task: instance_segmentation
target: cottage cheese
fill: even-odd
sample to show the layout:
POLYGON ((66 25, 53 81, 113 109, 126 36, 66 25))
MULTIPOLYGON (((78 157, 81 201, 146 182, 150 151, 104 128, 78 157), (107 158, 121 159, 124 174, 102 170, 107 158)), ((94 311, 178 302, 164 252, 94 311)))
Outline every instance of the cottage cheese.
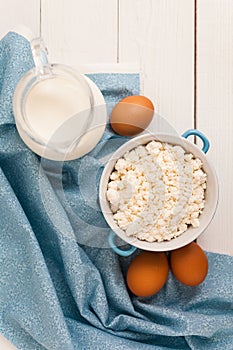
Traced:
POLYGON ((187 230, 188 226, 199 227, 199 216, 203 211, 205 203, 205 193, 207 176, 202 168, 202 161, 191 154, 186 154, 182 147, 156 141, 152 141, 145 145, 139 146, 128 152, 116 162, 114 171, 110 174, 110 179, 107 190, 107 198, 110 204, 114 219, 119 227, 125 231, 128 236, 133 236, 141 240, 152 242, 158 242, 167 241, 180 235, 187 230))

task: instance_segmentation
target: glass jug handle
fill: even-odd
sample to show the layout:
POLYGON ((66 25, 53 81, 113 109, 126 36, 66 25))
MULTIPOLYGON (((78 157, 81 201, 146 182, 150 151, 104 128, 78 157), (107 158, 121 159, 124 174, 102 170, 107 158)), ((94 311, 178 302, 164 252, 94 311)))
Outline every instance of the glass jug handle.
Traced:
POLYGON ((31 49, 34 62, 39 74, 42 75, 52 74, 52 71, 51 66, 48 61, 48 51, 46 47, 42 38, 40 37, 36 38, 34 38, 31 42, 31 49))

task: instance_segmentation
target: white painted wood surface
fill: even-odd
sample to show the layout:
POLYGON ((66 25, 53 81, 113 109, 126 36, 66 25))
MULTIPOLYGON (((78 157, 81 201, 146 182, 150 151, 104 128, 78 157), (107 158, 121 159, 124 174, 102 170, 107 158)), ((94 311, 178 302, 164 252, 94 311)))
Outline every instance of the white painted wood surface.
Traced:
POLYGON ((194 126, 194 110, 193 106, 194 86, 194 0, 142 0, 120 0, 119 5, 119 62, 139 62, 143 79, 143 93, 154 101, 158 113, 164 117, 174 126, 179 134, 194 126))
POLYGON ((198 0, 197 35, 198 39, 197 58, 197 127, 205 133, 211 141, 212 145, 209 155, 216 169, 219 178, 220 190, 219 207, 215 217, 209 227, 199 240, 202 247, 212 251, 233 255, 233 234, 232 230, 233 224, 232 204, 233 192, 233 168, 232 164, 233 160, 233 1, 229 0, 198 0))
MULTIPOLYGON (((212 145, 209 155, 218 173, 220 185, 220 199, 218 211, 212 223, 198 241, 202 247, 208 250, 233 255, 233 241, 231 237, 231 228, 233 224, 233 216, 231 212, 231 200, 233 196, 233 188, 231 184, 233 176, 231 162, 233 158, 233 144, 231 138, 233 131, 233 0, 196 0, 196 28, 195 24, 195 0, 189 0, 43 0, 0 0, 0 38, 19 24, 27 25, 37 36, 41 32, 49 49, 50 60, 71 65, 84 71, 140 71, 143 79, 142 92, 154 101, 157 111, 169 121, 179 133, 195 125, 208 136, 212 145), (197 37, 195 52, 195 32, 197 37)), ((0 335, 0 350, 8 349, 0 335)))
POLYGON ((41 0, 41 22, 42 34, 49 49, 50 57, 51 61, 56 62, 60 62, 74 66, 81 63, 112 63, 117 61, 117 0, 71 0, 67 1, 63 0, 41 0))
POLYGON ((34 32, 37 37, 40 32, 40 0, 25 0, 21 1, 17 0, 0 0, 0 38, 2 38, 8 31, 16 28, 21 25, 27 26, 34 32))

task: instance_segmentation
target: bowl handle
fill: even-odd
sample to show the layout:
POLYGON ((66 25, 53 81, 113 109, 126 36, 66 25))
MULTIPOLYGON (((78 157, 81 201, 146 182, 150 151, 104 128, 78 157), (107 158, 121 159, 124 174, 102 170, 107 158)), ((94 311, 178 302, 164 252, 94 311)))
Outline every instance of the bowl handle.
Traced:
POLYGON ((115 234, 113 231, 111 231, 108 237, 109 244, 113 251, 116 253, 121 256, 127 257, 134 253, 137 248, 133 246, 132 246, 127 250, 122 250, 115 245, 114 240, 116 235, 115 234))
POLYGON ((189 130, 188 130, 182 134, 182 137, 187 138, 192 135, 198 136, 202 141, 203 143, 202 151, 205 153, 207 153, 209 149, 210 145, 210 143, 209 141, 204 134, 199 131, 195 129, 191 129, 189 130))

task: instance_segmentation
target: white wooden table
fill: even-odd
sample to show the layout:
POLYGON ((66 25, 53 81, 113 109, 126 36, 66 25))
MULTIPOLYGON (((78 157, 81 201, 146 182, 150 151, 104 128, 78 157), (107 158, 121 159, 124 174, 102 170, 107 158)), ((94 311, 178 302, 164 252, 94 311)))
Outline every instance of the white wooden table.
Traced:
MULTIPOLYGON (((209 227, 199 240, 199 244, 206 250, 233 255, 233 235, 230 228, 233 223, 231 203, 233 196, 233 168, 231 162, 233 158, 233 143, 231 139, 233 135, 233 0, 227 0, 67 0, 0 0, 0 38, 13 27, 21 23, 31 28, 36 35, 42 35, 49 49, 51 61, 68 64, 80 69, 84 72, 97 71, 126 71, 139 70, 142 75, 142 93, 152 99, 158 112, 170 122, 179 133, 194 127, 204 132, 211 142, 211 149, 208 155, 217 170, 220 186, 220 200, 217 214, 209 227)), ((0 350, 11 349, 3 344, 0 337, 0 350)))

